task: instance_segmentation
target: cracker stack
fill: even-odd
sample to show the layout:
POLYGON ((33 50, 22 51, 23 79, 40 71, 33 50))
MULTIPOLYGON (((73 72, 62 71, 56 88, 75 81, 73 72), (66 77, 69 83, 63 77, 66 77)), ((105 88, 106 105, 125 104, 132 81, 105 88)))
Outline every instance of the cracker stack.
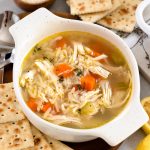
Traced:
POLYGON ((7 84, 4 84, 0 85, 0 149, 7 150, 19 150, 24 148, 33 147, 34 145, 33 139, 31 131, 29 122, 28 121, 23 114, 20 109, 14 93, 13 86, 12 82, 7 84))
POLYGON ((59 141, 53 139, 45 135, 45 136, 33 126, 32 127, 21 110, 21 108, 18 103, 16 99, 12 83, 9 83, 5 84, 1 84, 0 87, 0 150, 49 150, 73 150, 59 141))
POLYGON ((70 6, 70 10, 72 15, 79 15, 79 16, 83 21, 95 23, 99 24, 114 30, 126 32, 132 32, 136 23, 135 14, 136 9, 139 4, 142 0, 67 0, 67 4, 70 6))

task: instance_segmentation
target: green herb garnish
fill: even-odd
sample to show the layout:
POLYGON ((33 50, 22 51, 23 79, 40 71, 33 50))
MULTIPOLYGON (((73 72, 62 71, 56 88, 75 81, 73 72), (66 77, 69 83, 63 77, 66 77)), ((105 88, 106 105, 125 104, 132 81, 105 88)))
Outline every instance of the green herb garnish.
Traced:
POLYGON ((49 59, 48 57, 44 56, 43 59, 46 60, 50 61, 52 64, 54 60, 54 58, 49 59))
POLYGON ((34 48, 33 52, 34 50, 34 54, 35 53, 42 50, 43 49, 39 46, 37 44, 34 48))
POLYGON ((83 75, 83 74, 82 70, 81 70, 77 68, 74 70, 76 71, 76 75, 79 76, 83 75))
POLYGON ((79 83, 77 86, 79 91, 80 89, 81 91, 82 87, 79 83))

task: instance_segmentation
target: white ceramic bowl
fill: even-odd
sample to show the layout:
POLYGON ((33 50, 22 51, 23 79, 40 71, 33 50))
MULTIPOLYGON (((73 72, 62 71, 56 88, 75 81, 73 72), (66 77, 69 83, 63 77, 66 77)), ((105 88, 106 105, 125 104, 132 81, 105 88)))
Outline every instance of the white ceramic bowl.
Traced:
POLYGON ((103 27, 94 24, 86 23, 80 21, 64 19, 56 16, 51 13, 47 10, 43 8, 41 8, 26 17, 14 25, 10 28, 10 32, 15 40, 15 47, 16 51, 14 64, 13 75, 13 80, 14 84, 15 92, 20 104, 22 107, 23 111, 29 120, 40 130, 44 133, 53 137, 60 140, 72 142, 81 142, 91 140, 100 137, 106 141, 106 142, 112 146, 114 146, 120 143, 130 135, 140 128, 142 125, 148 121, 148 117, 142 107, 140 103, 140 88, 139 73, 137 64, 134 56, 131 51, 121 38, 109 30, 103 27), (19 79, 21 67, 22 62, 25 56, 34 45, 39 41, 48 36, 58 32, 62 32, 63 31, 82 31, 91 33, 102 37, 113 43, 115 45, 121 50, 127 61, 131 70, 132 75, 133 89, 131 97, 125 109, 115 119, 104 125, 97 128, 89 129, 73 129, 56 125, 48 122, 42 119, 30 110, 26 104, 23 98, 21 93, 21 89, 19 85, 19 79))
POLYGON ((150 25, 148 25, 145 21, 145 17, 147 16, 144 16, 144 12, 149 10, 150 8, 150 0, 145 0, 141 2, 136 11, 136 18, 138 26, 148 35, 150 36, 150 25))

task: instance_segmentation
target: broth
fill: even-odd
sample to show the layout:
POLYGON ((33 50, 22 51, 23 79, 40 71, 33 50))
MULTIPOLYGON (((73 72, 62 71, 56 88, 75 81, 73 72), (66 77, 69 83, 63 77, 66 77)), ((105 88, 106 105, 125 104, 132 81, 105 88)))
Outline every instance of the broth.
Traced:
POLYGON ((22 92, 24 99, 29 107, 38 115, 42 118, 52 123, 73 128, 95 128, 108 122, 115 118, 124 108, 130 96, 132 90, 131 75, 129 67, 125 59, 118 48, 106 40, 98 36, 89 33, 74 31, 67 31, 69 32, 64 32, 53 35, 46 38, 33 47, 23 60, 20 81, 20 85, 22 88, 22 92))

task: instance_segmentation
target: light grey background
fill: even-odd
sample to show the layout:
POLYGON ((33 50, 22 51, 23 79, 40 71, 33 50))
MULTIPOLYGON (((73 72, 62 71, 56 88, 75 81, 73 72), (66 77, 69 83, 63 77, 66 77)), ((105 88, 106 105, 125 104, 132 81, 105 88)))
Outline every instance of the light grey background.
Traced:
MULTIPOLYGON (((140 130, 138 131, 127 139, 121 146, 119 149, 120 150, 133 150, 135 149, 135 145, 137 145, 137 144, 144 136, 143 132, 140 130)), ((0 0, 0 13, 6 10, 10 10, 16 12, 14 13, 19 13, 23 11, 14 4, 13 0, 0 0)), ((150 96, 150 83, 148 83, 141 75, 141 98, 143 98, 147 96, 150 96)), ((50 9, 50 10, 61 11, 69 11, 69 8, 66 6, 65 1, 66 0, 56 0, 56 1, 50 9)), ((136 113, 135 116, 136 118, 136 113)), ((119 132, 121 132, 120 130, 119 132)), ((130 124, 129 125, 130 127, 130 124)))

